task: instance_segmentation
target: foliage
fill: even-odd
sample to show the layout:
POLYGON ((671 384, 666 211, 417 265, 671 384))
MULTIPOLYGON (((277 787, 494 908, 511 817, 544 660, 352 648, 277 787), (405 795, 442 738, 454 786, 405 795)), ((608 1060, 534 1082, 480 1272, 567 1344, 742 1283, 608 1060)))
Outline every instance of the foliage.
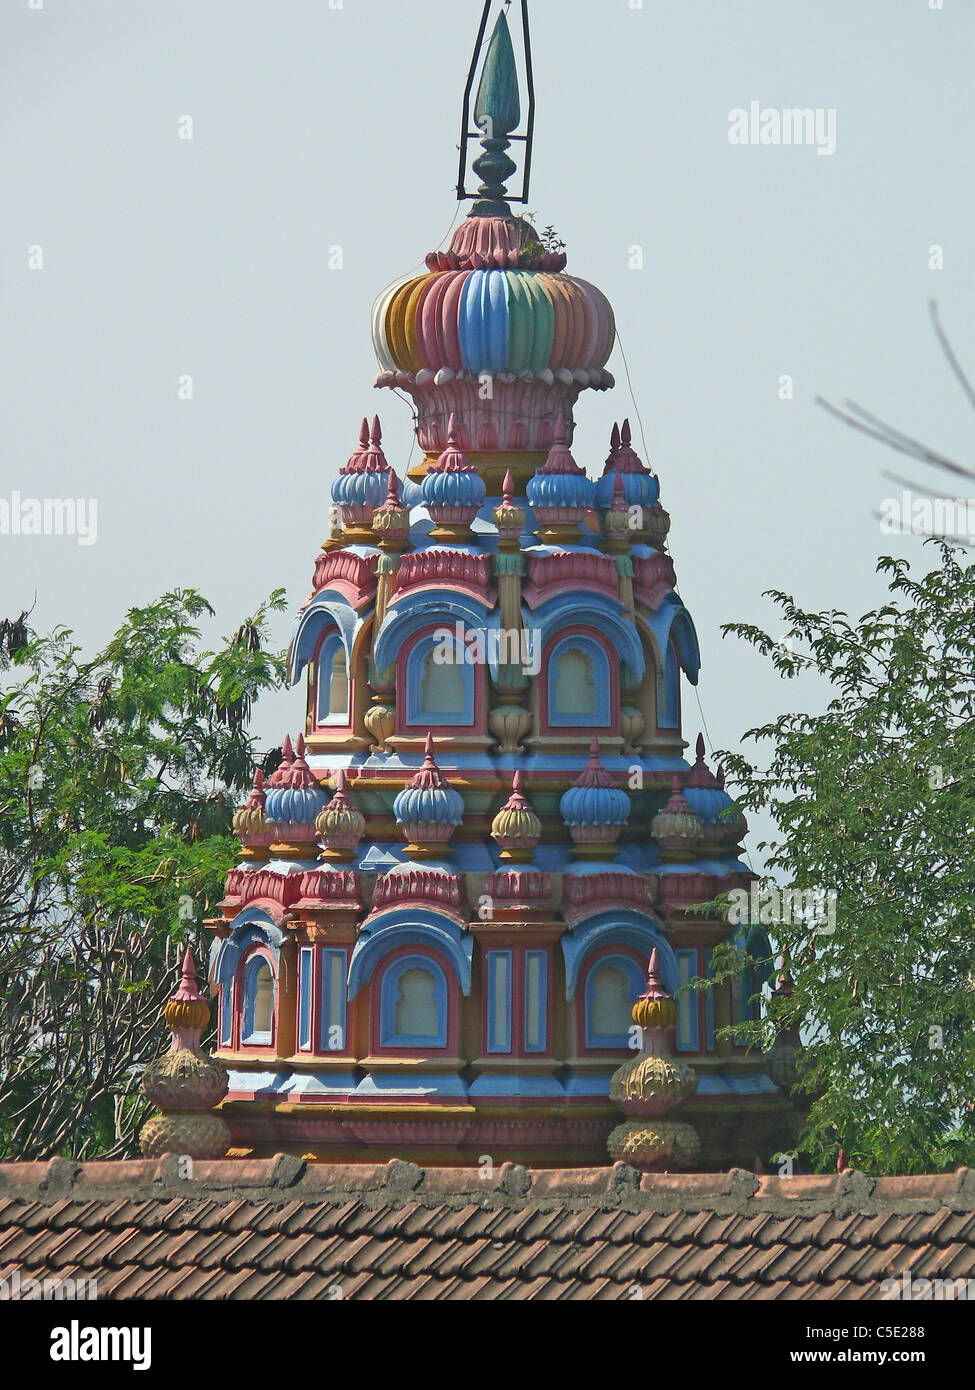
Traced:
POLYGON ((778 1028, 803 1026, 803 1087, 813 1097, 802 1145, 819 1166, 831 1166, 841 1145, 851 1165, 878 1172, 932 1171, 974 1161, 972 1060, 975 1055, 975 634, 975 567, 961 562, 957 548, 941 543, 939 564, 918 580, 905 560, 882 557, 877 569, 888 577, 889 600, 854 623, 842 611, 806 612, 781 591, 770 593, 789 627, 784 642, 747 623, 725 627, 768 656, 784 679, 815 671, 833 690, 824 714, 787 714, 745 735, 770 753, 761 772, 741 755, 722 753, 744 807, 769 812, 778 831, 767 862, 775 878, 797 887, 836 893, 835 927, 792 913, 767 928, 787 963, 795 987, 791 996, 774 996, 763 1021, 742 1025, 741 1035, 769 1046, 778 1028))
POLYGON ((5 625, 1 656, 7 667, 0 710, 0 1157, 29 1159, 59 1154, 116 1156, 130 1151, 144 1110, 138 1088, 143 1065, 167 1044, 160 1008, 172 991, 180 941, 188 936, 200 955, 202 920, 218 899, 234 854, 230 826, 236 794, 247 784, 255 753, 246 725, 254 698, 283 681, 283 658, 263 651, 269 614, 285 606, 281 590, 216 651, 201 651, 199 623, 213 611, 194 590, 176 590, 143 608, 132 608, 104 651, 88 662, 66 628, 40 638, 22 622, 5 625))

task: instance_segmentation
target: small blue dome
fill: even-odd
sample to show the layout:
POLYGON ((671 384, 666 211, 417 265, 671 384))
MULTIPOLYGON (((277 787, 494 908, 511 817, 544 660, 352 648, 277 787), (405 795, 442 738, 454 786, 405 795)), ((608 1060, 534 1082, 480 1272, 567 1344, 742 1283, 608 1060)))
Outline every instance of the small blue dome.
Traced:
POLYGON ((718 788, 686 786, 681 795, 703 823, 717 823, 721 818, 721 813, 733 807, 734 803, 728 793, 718 788))
MULTIPOLYGON (((436 765, 432 734, 427 733, 424 762, 420 769, 394 798, 393 807, 394 817, 399 825, 420 824, 453 827, 461 823, 464 809, 463 796, 450 786, 436 765)), ((438 838, 449 838, 449 830, 447 835, 438 838)))
POLYGON ((564 823, 568 826, 621 826, 627 823, 631 807, 627 793, 617 787, 590 786, 572 786, 561 797, 559 807, 564 823))
MULTIPOLYGON (((659 484, 656 478, 648 472, 623 472, 622 481, 624 498, 628 506, 637 505, 650 508, 658 503, 660 494, 659 484)), ((612 502, 615 483, 615 470, 610 470, 601 477, 595 487, 596 505, 602 509, 608 509, 612 502)))
POLYGON ((400 483, 400 500, 405 507, 410 509, 421 505, 422 497, 422 486, 405 477, 400 483))
POLYGON ((332 501, 341 506, 367 506, 375 508, 385 501, 388 489, 388 469, 352 472, 339 475, 332 484, 331 493, 332 501))
POLYGON ((553 508, 586 509, 593 506, 596 493, 596 485, 582 473, 550 473, 538 472, 527 482, 526 497, 531 507, 553 508))
POLYGON ((424 477, 421 487, 421 498, 424 506, 449 506, 479 508, 486 499, 486 485, 477 472, 462 470, 432 470, 424 477))
POLYGON ((464 803, 462 795, 449 786, 437 787, 416 787, 408 785, 399 792, 393 802, 394 817, 399 825, 415 823, 459 826, 463 817, 464 803))
POLYGON ((267 821, 289 824, 313 825, 320 811, 327 805, 329 798, 321 788, 283 785, 269 788, 266 794, 264 813, 267 821))

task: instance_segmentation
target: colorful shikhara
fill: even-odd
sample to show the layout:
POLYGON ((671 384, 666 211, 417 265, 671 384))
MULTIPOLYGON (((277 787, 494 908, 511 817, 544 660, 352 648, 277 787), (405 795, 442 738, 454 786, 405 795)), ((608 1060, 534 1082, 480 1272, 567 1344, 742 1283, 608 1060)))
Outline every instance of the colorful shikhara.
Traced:
POLYGON ((477 162, 481 199, 426 270, 381 294, 372 319, 380 385, 413 398, 421 458, 402 478, 386 458, 378 419, 367 420, 333 487, 333 519, 291 642, 290 677, 305 684, 305 726, 266 780, 261 770, 234 823, 243 850, 215 919, 210 979, 218 995, 218 1058, 230 1071, 222 1113, 236 1151, 301 1153, 323 1159, 411 1158, 436 1163, 516 1160, 551 1166, 606 1161, 606 1145, 644 1168, 748 1163, 790 1143, 794 1114, 786 1093, 790 1040, 765 1059, 720 1033, 749 1016, 768 971, 765 935, 688 910, 751 880, 738 854, 746 824, 698 745, 693 765, 684 760, 680 674, 696 684, 700 660, 693 622, 679 595, 658 480, 636 451, 628 422, 614 428, 601 476, 591 480, 573 455, 573 407, 583 388, 607 389, 615 320, 606 298, 588 282, 564 273, 565 259, 504 201, 507 135, 517 126, 517 78, 503 11, 489 47, 474 112, 494 125, 477 162), (702 991, 715 947, 732 933, 755 963, 739 980, 702 991))

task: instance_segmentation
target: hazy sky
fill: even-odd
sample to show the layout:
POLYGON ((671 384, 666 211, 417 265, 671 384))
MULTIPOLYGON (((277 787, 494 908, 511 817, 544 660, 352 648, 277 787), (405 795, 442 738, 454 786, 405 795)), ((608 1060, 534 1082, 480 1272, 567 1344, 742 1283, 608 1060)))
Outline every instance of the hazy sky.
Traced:
MULTIPOLYGON (((327 532, 330 483, 355 444, 360 416, 380 410, 389 460, 401 470, 411 445, 408 408, 390 393, 376 391, 368 320, 374 295, 440 243, 457 209, 453 191, 461 94, 481 4, 476 0, 175 0, 2 0, 2 471, 0 495, 97 498, 98 542, 82 547, 73 538, 0 536, 0 617, 36 602, 35 625, 68 624, 92 648, 113 630, 125 608, 179 584, 200 587, 228 633, 275 585, 286 585, 292 609, 308 593, 315 555, 327 532), (329 269, 328 247, 343 247, 343 269, 329 269), (179 379, 192 376, 193 400, 180 400, 179 379), (30 269, 31 247, 42 248, 43 269, 30 269), (189 115, 193 139, 178 138, 189 115)), ((935 296, 959 356, 975 371, 972 300, 975 3, 953 0, 761 0, 532 0, 537 116, 531 208, 567 242, 569 270, 597 282, 613 302, 648 448, 672 521, 671 550, 702 644, 701 700, 714 743, 734 746, 744 730, 817 693, 782 684, 756 655, 718 632, 726 620, 775 621, 761 590, 784 587, 809 606, 862 610, 880 598, 875 556, 893 548, 922 558, 918 540, 883 537, 873 513, 894 489, 880 474, 899 460, 829 418, 812 399, 850 397, 967 462, 972 419, 929 330, 926 301, 935 296), (760 106, 835 109, 836 150, 729 143, 729 111, 760 106), (796 383, 792 402, 778 398, 783 373, 796 383), (944 269, 929 269, 930 246, 943 246, 944 269), (633 246, 643 249, 643 270, 630 269, 633 246)), ((613 419, 636 414, 618 349, 608 364, 619 384, 613 393, 584 392, 577 409, 576 460, 599 473, 613 419)), ((301 723, 301 693, 267 703, 258 726, 268 740, 301 723)), ((685 686, 685 734, 693 740, 700 720, 685 686)))

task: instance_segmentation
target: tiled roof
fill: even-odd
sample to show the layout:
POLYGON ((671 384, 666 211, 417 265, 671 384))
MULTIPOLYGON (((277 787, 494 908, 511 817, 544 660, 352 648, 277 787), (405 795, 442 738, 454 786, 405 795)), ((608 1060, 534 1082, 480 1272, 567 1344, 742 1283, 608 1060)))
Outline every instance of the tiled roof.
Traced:
POLYGON ((485 1179, 474 1169, 417 1167, 397 1160, 385 1165, 313 1165, 287 1155, 270 1160, 194 1162, 191 1177, 181 1177, 177 1160, 76 1163, 66 1159, 0 1166, 0 1277, 97 1279, 97 1298, 566 1299, 878 1299, 882 1280, 910 1271, 914 1279, 975 1279, 975 1173, 873 1179, 852 1171, 826 1177, 756 1177, 750 1173, 640 1175, 623 1163, 599 1169, 530 1170, 507 1164, 485 1179))

